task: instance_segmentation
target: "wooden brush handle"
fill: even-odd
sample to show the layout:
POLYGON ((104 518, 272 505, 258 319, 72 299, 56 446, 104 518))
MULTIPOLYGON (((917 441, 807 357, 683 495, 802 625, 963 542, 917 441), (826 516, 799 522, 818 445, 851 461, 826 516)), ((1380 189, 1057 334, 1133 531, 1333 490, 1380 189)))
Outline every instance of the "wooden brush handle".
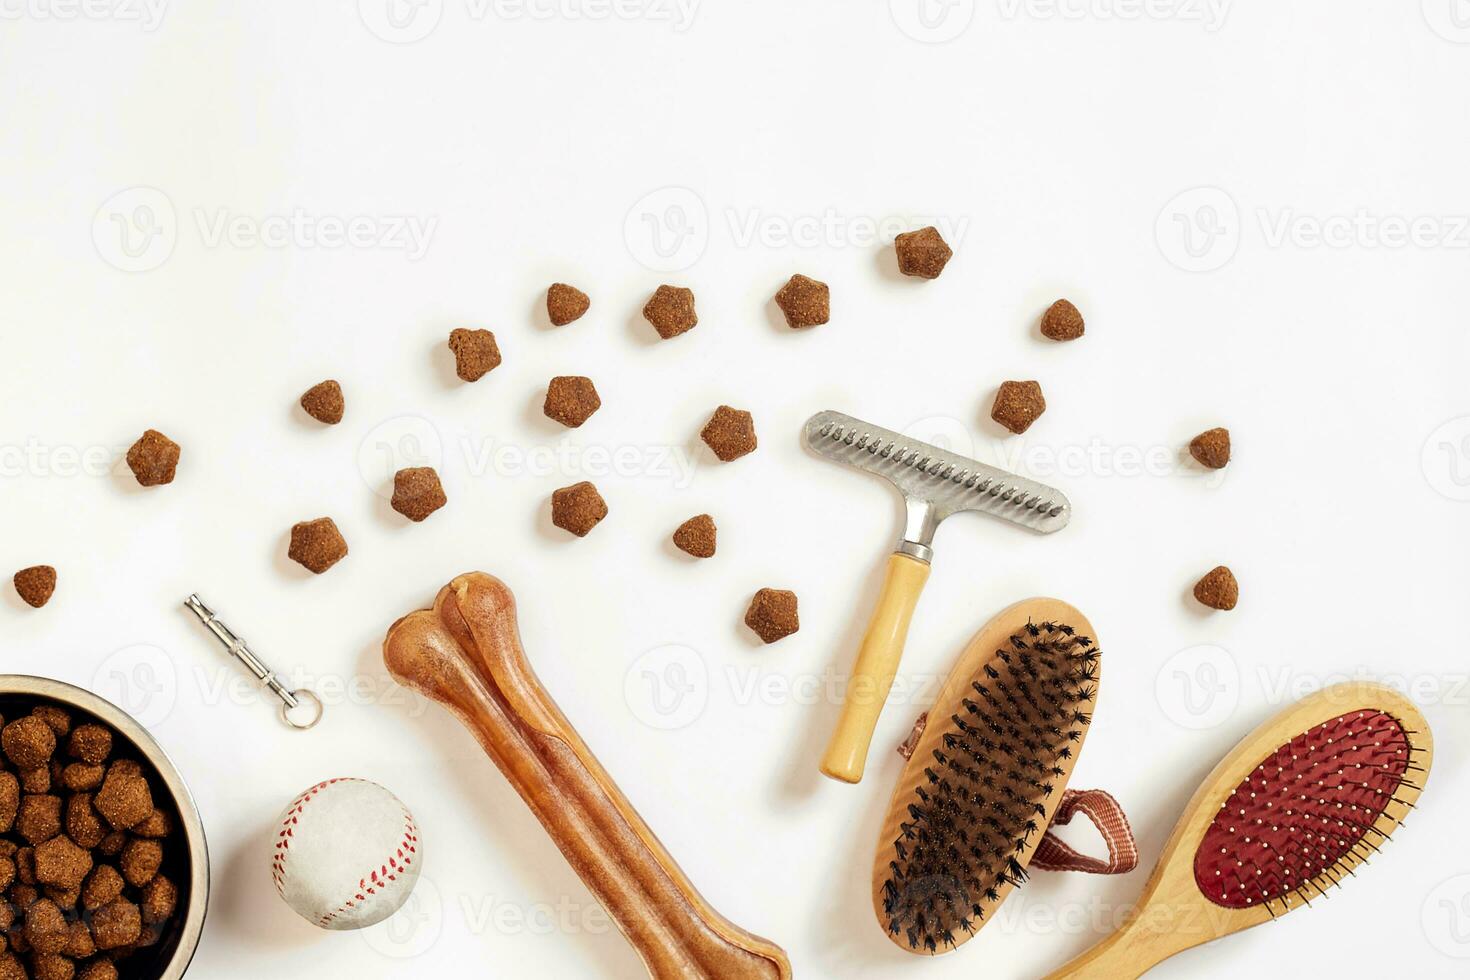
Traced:
POLYGON ((384 642, 385 663, 396 680, 447 706, 466 725, 534 813, 560 850, 628 939, 656 980, 696 977, 735 980, 786 980, 792 973, 782 949, 735 926, 708 905, 600 765, 534 675, 520 644, 512 594, 501 581, 480 572, 458 577, 441 591, 432 609, 413 613, 394 624, 384 642))
POLYGON ((912 616, 930 571, 930 564, 903 553, 895 553, 889 557, 884 585, 866 631, 847 690, 841 717, 821 763, 821 771, 830 777, 849 783, 858 783, 862 778, 873 733, 898 669, 912 616))

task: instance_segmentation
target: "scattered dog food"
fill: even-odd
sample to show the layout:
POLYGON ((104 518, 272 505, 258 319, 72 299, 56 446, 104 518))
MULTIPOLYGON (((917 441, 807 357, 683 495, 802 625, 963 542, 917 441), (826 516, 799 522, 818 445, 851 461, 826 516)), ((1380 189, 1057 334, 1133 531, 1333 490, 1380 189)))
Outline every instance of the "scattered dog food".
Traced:
POLYGON ((1229 430, 1225 428, 1213 428, 1195 437, 1189 445, 1189 450, 1194 459, 1204 466, 1211 469, 1223 469, 1231 460, 1231 443, 1229 430))
POLYGON ((716 553, 717 526, 709 514, 701 514, 684 522, 673 534, 673 541, 678 548, 695 558, 710 558, 716 553))
POLYGON ((431 467, 414 467, 399 470, 395 474, 391 505, 393 509, 415 523, 421 522, 448 502, 437 471, 431 467))
POLYGON ((1000 386, 992 408, 991 418, 1016 435, 1023 433, 1046 411, 1046 402, 1039 382, 1034 381, 1007 381, 1000 386))
POLYGON ((562 283, 553 283, 547 291, 546 304, 549 317, 552 325, 563 326, 574 322, 586 313, 590 306, 590 299, 587 294, 572 286, 562 283))
POLYGON ((757 440, 751 413, 721 404, 701 431, 701 437, 720 460, 727 462, 737 459, 757 449, 757 440))
POLYGON ((476 382, 503 362, 494 334, 490 330, 458 328, 451 332, 448 344, 456 359, 456 372, 459 378, 467 382, 476 382))
POLYGON ((334 380, 326 380, 314 386, 302 395, 299 403, 309 416, 325 424, 334 425, 341 422, 345 411, 345 398, 340 384, 334 380))
POLYGON ((288 556, 315 574, 322 574, 348 554, 348 545, 330 516, 299 523, 292 527, 288 556))
POLYGON ((1238 603, 1239 593, 1238 582, 1229 568, 1225 566, 1218 566, 1204 576, 1194 587, 1193 594, 1198 601, 1209 608, 1225 611, 1233 610, 1238 603))
POLYGON ((768 645, 799 631, 797 596, 792 591, 763 588, 755 594, 746 612, 744 622, 753 631, 768 645))
POLYGON ((581 376, 559 376, 553 378, 549 383, 543 409, 546 416, 570 428, 578 428, 601 407, 601 402, 592 380, 581 376))
POLYGON ((660 285, 643 309, 643 316, 655 328, 661 339, 670 339, 693 329, 698 323, 693 292, 688 288, 660 285))
POLYGON ((776 295, 775 300, 782 312, 789 327, 793 329, 805 328, 828 323, 830 318, 830 292, 828 284, 797 274, 792 276, 776 295))
POLYGON ((46 605, 53 596, 57 582, 57 573, 55 567, 42 565, 26 568, 14 574, 13 581, 14 586, 21 599, 34 608, 40 608, 46 605))
POLYGON ((608 515, 608 506, 592 482, 584 481, 555 491, 552 498, 552 518, 555 525, 579 537, 584 537, 608 515))
POLYGON ((900 270, 904 275, 931 280, 939 276, 954 253, 934 226, 930 226, 913 232, 899 234, 894 241, 900 270))
POLYGON ((180 457, 180 446, 161 433, 149 428, 127 451, 126 460, 138 483, 145 487, 164 485, 173 482, 180 457))
POLYGON ((1083 337, 1085 330, 1085 321, 1077 307, 1066 299, 1058 299, 1043 315, 1040 328, 1043 335, 1055 341, 1070 341, 1083 337))
MULTIPOLYGON (((118 980, 118 962, 160 938, 181 904, 178 888, 167 872, 173 822, 165 810, 155 807, 149 785, 151 771, 132 758, 110 758, 114 741, 108 727, 89 721, 73 727, 71 712, 48 702, 0 727, 0 764, 23 771, 77 765, 105 767, 104 789, 94 797, 82 791, 63 795, 23 794, 9 809, 16 819, 0 828, 0 980, 30 977, 40 980, 118 980), (151 838, 119 829, 108 835, 102 825, 104 816, 117 827, 164 826, 171 833, 151 838), (119 868, 108 862, 100 842, 115 836, 119 868), (74 761, 65 766, 56 738, 67 737, 66 752, 74 761), (64 827, 58 814, 66 812, 64 827)), ((0 809, 17 786, 14 772, 0 770, 0 809)))

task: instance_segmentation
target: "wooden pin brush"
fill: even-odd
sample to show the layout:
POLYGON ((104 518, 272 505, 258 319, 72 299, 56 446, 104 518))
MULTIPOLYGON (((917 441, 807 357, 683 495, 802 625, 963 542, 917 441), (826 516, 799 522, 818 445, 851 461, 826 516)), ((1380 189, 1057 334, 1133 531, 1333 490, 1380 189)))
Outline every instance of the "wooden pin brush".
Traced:
POLYGON ((1386 842, 1418 799, 1431 765, 1434 743, 1424 718, 1413 704, 1388 687, 1368 683, 1350 683, 1326 689, 1282 711, 1236 746, 1208 777, 1187 806, 1128 925, 1051 976, 1059 978, 1136 978, 1176 953, 1262 923, 1322 899, 1386 842))
POLYGON ((502 582, 481 572, 460 576, 440 591, 432 609, 414 612, 393 624, 384 642, 384 658, 389 670, 398 681, 447 706, 473 734, 531 809, 572 866, 637 951, 654 979, 717 978, 721 980, 784 980, 792 975, 788 959, 780 947, 742 930, 721 916, 704 900, 592 754, 537 679, 520 645, 513 596, 502 582))

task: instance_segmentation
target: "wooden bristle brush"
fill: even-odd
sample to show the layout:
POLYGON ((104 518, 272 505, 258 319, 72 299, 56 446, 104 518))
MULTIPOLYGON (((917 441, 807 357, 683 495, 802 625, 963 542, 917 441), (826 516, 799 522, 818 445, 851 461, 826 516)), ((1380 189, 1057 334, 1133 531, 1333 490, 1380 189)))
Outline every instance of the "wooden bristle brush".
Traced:
POLYGON ((701 896, 595 758, 534 675, 520 644, 513 595, 502 582, 481 572, 460 576, 440 591, 432 609, 412 613, 391 626, 384 643, 384 660, 395 679, 449 708, 465 724, 534 813, 556 845, 639 954, 653 978, 713 978, 733 980, 784 980, 792 975, 787 956, 779 947, 734 925, 714 910, 701 896))
POLYGON ((992 912, 1028 875, 1028 867, 1060 805, 1090 725, 1100 678, 1100 653, 1090 623, 1074 608, 1055 599, 1033 599, 1008 608, 979 631, 962 654, 917 736, 880 836, 873 878, 873 902, 880 925, 895 944, 914 953, 942 953, 966 943, 990 920, 992 912))
POLYGON ((1176 953, 1265 922, 1322 899, 1384 845, 1418 800, 1431 766, 1434 743, 1424 717, 1412 703, 1386 686, 1351 682, 1324 690, 1286 709, 1239 743, 1208 777, 1187 806, 1128 925, 1051 976, 1057 978, 1136 978, 1176 953))

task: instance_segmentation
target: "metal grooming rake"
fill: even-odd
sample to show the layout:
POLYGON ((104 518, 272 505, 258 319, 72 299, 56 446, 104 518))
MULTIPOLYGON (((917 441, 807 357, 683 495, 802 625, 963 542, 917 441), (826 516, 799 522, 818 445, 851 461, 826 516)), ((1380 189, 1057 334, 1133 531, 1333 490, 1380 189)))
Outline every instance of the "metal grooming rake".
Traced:
POLYGON ((904 496, 907 524, 896 552, 889 559, 885 581, 862 643, 847 691, 841 719, 820 765, 824 774, 852 784, 861 781, 873 732, 894 680, 913 612, 930 571, 933 536, 940 522, 959 511, 980 511, 1046 534, 1065 528, 1071 516, 1071 504, 1059 490, 836 412, 825 411, 810 418, 803 433, 808 446, 820 455, 888 479, 904 496))

